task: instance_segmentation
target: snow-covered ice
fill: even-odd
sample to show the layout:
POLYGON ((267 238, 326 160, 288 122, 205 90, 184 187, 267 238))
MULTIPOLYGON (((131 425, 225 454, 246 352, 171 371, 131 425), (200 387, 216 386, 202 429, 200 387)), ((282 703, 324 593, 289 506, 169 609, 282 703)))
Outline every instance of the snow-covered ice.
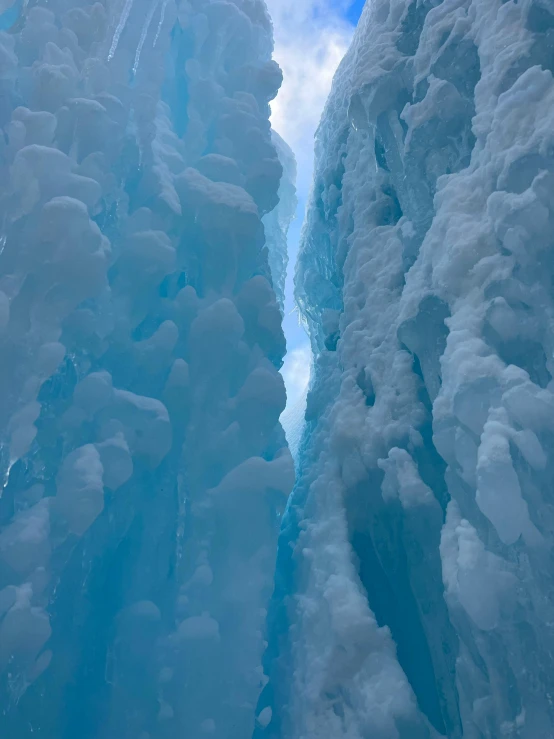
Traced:
POLYGON ((272 58, 272 26, 263 0, 0 0, 0 735, 13 739, 249 739, 549 739, 554 725, 553 551, 554 325, 552 238, 554 231, 554 8, 549 0, 370 0, 335 80, 317 137, 315 179, 296 270, 297 298, 311 338, 314 359, 309 389, 288 412, 297 478, 279 420, 285 407, 283 313, 287 231, 296 208, 294 156, 268 122, 282 74, 272 58))
POLYGON ((552 565, 554 523, 552 499, 554 424, 554 323, 552 239, 554 220, 554 8, 549 0, 373 0, 367 3, 351 48, 339 67, 317 136, 315 178, 296 275, 297 298, 310 329, 314 361, 297 482, 282 528, 265 670, 269 679, 257 710, 271 709, 271 722, 257 726, 255 736, 276 739, 410 739, 439 736, 484 739, 549 737, 553 734, 554 708, 552 565))
POLYGON ((280 309, 286 259, 286 231, 294 210, 294 161, 288 148, 269 128, 269 105, 282 79, 272 59, 272 28, 261 0, 135 0, 6 2, 0 6, 0 468, 0 736, 68 739, 148 739, 185 736, 244 739, 261 720, 255 709, 261 687, 266 609, 271 593, 279 523, 295 474, 279 419, 286 403, 280 369, 285 348, 280 309))

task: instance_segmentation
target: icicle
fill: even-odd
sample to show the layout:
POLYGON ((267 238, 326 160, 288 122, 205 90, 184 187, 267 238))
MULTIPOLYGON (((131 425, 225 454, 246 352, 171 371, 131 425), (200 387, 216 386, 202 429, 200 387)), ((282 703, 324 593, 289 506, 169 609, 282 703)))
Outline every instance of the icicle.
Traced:
POLYGON ((158 6, 158 0, 154 0, 152 4, 149 12, 147 16, 141 32, 141 36, 137 48, 133 68, 133 74, 136 75, 138 68, 140 57, 148 32, 151 23, 156 10, 158 6))
POLYGON ((133 0, 126 0, 120 19, 115 31, 110 49, 107 58, 110 62, 116 51, 120 37, 128 20, 133 4, 133 0))
POLYGON ((163 0, 162 8, 161 9, 160 18, 158 26, 153 45, 155 47, 157 43, 161 30, 165 17, 166 7, 167 9, 168 0, 163 0))

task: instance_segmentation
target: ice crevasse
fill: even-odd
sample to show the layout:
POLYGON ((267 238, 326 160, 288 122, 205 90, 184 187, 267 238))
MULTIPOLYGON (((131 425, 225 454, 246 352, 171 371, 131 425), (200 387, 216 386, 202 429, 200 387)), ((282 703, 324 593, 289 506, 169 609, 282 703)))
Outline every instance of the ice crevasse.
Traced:
POLYGON ((0 736, 21 739, 148 739, 183 736, 245 739, 253 731, 257 699, 264 680, 261 664, 267 600, 271 596, 278 526, 295 474, 279 421, 286 395, 279 369, 285 349, 279 302, 272 285, 282 285, 286 256, 281 252, 290 206, 279 205, 278 189, 291 190, 278 157, 291 171, 290 152, 270 131, 268 104, 281 84, 281 72, 272 58, 272 27, 264 4, 255 0, 166 0, 98 2, 3 0, 0 6, 0 677, 0 736))
POLYGON ((553 737, 554 733, 553 594, 554 292, 554 7, 549 0, 373 0, 367 3, 350 49, 337 72, 317 136, 315 177, 296 274, 297 299, 309 326, 315 362, 297 483, 283 522, 265 665, 270 679, 258 704, 269 720, 254 736, 266 739, 421 739, 438 736, 484 739, 553 737))
POLYGON ((294 469, 278 419, 286 403, 280 368, 285 347, 281 328, 287 228, 295 207, 292 154, 269 125, 269 106, 282 80, 272 55, 271 22, 262 0, 109 0, 81 5, 74 0, 0 0, 0 736, 54 739, 374 739, 546 739, 554 735, 551 450, 554 439, 553 355, 554 7, 546 0, 370 0, 350 48, 338 71, 317 137, 315 179, 297 267, 297 298, 310 332, 315 363, 293 496, 294 469))

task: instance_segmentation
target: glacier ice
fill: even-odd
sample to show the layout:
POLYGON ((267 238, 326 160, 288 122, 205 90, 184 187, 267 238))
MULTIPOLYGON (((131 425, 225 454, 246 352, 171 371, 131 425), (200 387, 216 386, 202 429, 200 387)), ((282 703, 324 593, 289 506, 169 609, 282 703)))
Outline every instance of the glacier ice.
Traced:
POLYGON ((187 735, 242 739, 252 733, 261 684, 266 606, 271 593, 279 522, 295 473, 278 419, 285 405, 285 388, 279 370, 285 349, 277 291, 282 291, 284 233, 294 208, 292 156, 270 131, 269 106, 282 78, 272 58, 271 24, 261 0, 108 0, 104 2, 4 0, 0 8, 0 464, 0 735, 21 739, 36 735, 51 739, 150 739, 187 735))
POLYGON ((443 736, 453 739, 535 739, 554 735, 554 696, 552 568, 553 536, 551 451, 554 441, 554 324, 552 238, 554 219, 554 7, 550 0, 373 0, 367 4, 350 49, 337 73, 316 139, 316 172, 296 274, 297 298, 309 327, 315 360, 296 485, 282 525, 265 663, 269 680, 259 700, 256 739, 419 739, 443 736))

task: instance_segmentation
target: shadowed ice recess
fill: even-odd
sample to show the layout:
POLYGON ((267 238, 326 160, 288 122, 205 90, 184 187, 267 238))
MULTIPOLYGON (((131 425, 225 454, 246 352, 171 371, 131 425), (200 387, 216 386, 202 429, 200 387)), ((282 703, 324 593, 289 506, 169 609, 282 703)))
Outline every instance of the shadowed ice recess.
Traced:
POLYGON ((296 208, 294 155, 270 125, 270 107, 283 78, 273 56, 272 24, 263 0, 0 0, 0 738, 13 739, 544 739, 554 738, 553 468, 554 418, 554 8, 549 0, 368 0, 349 51, 338 69, 316 138, 315 173, 296 266, 296 296, 315 359, 304 418, 295 418, 296 470, 279 420, 285 407, 283 315, 288 229, 296 208))

